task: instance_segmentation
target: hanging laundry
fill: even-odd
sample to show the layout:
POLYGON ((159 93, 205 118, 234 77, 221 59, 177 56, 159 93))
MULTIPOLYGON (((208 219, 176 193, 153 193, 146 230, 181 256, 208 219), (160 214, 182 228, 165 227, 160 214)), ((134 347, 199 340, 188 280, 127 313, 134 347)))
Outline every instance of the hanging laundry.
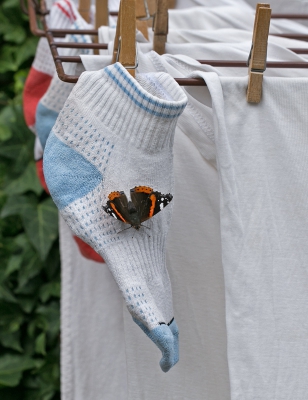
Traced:
MULTIPOLYGON (((30 129, 35 130, 35 115, 38 102, 46 91, 51 81, 53 75, 55 71, 55 67, 53 61, 48 43, 46 38, 41 38, 39 41, 35 57, 24 87, 23 102, 25 121, 30 129)), ((58 28, 66 29, 70 27, 76 18, 76 8, 67 0, 60 0, 52 6, 48 20, 49 27, 58 28)))
MULTIPOLYGON (((125 357, 121 346, 117 372, 128 379, 122 381, 118 399, 173 399, 180 394, 181 398, 193 399, 210 398, 214 400, 235 399, 246 391, 246 376, 242 375, 239 391, 233 390, 239 379, 234 372, 238 366, 227 356, 227 334, 229 342, 229 308, 225 309, 225 291, 221 257, 219 205, 219 176, 216 166, 216 121, 213 117, 212 100, 217 94, 219 85, 210 84, 210 91, 206 88, 186 88, 188 104, 177 122, 175 138, 175 186, 173 191, 174 199, 174 213, 167 246, 167 263, 173 288, 174 310, 181 332, 181 362, 165 376, 157 367, 157 349, 148 345, 147 339, 133 323, 127 312, 115 322, 117 333, 114 341, 107 335, 113 344, 125 337, 125 357), (231 371, 231 394, 228 363, 232 364, 231 371)), ((213 9, 208 13, 203 10, 185 10, 192 24, 191 28, 205 25, 204 15, 212 15, 211 23, 218 26, 238 26, 237 30, 228 28, 217 30, 216 43, 207 46, 190 44, 190 51, 180 40, 188 42, 202 33, 193 31, 184 33, 173 31, 170 36, 178 41, 178 47, 167 43, 166 51, 172 54, 181 53, 181 55, 166 55, 160 58, 156 53, 142 54, 152 46, 145 43, 138 45, 139 73, 160 71, 169 73, 172 77, 184 77, 193 71, 216 71, 220 75, 247 75, 245 69, 216 68, 199 64, 188 56, 217 59, 242 59, 248 53, 251 42, 251 32, 254 10, 250 15, 247 7, 244 25, 240 12, 233 10, 225 14, 213 9), (250 37, 243 43, 229 44, 237 41, 236 37, 246 36, 246 23, 249 24, 250 37), (229 42, 227 35, 232 31, 229 42)), ((115 380, 102 391, 102 375, 112 359, 108 351, 100 364, 91 365, 91 359, 97 360, 97 356, 91 349, 91 342, 82 344, 82 322, 76 317, 64 326, 65 346, 62 350, 62 358, 66 360, 72 357, 70 366, 62 369, 65 377, 62 392, 68 397, 63 400, 72 399, 72 382, 81 382, 74 386, 76 396, 83 398, 85 393, 91 393, 91 400, 112 399, 115 394, 110 391, 115 380), (82 376, 84 353, 89 355, 87 366, 91 384, 82 376), (77 333, 72 337, 72 331, 77 333)), ((84 295, 92 289, 94 274, 80 268, 80 278, 72 273, 71 264, 64 264, 63 272, 74 279, 63 280, 67 296, 63 296, 63 308, 70 303, 70 311, 76 316, 82 308, 84 315, 93 312, 92 297, 84 295), (80 285, 84 293, 82 305, 71 300, 78 298, 80 285), (72 281, 80 284, 72 285, 72 281)), ((305 59, 283 48, 290 46, 299 47, 292 40, 286 44, 282 38, 274 38, 268 52, 268 59, 300 61, 305 59)), ((96 344, 98 336, 103 336, 106 326, 103 319, 97 320, 89 318, 91 329, 86 331, 96 344)), ((100 69, 110 62, 110 57, 92 59, 82 56, 86 69, 100 69)), ((293 75, 295 71, 270 69, 265 73, 269 76, 293 75)), ((105 304, 114 300, 113 312, 120 303, 117 298, 108 294, 98 298, 105 304)), ((173 23, 181 25, 184 14, 172 11, 173 23)), ((273 22, 273 32, 284 32, 284 21, 273 22)), ((286 30, 290 32, 298 32, 298 22, 291 21, 286 30)), ((154 81, 143 81, 143 85, 150 91, 154 81)), ((298 76, 307 76, 307 70, 297 70, 298 76)), ((112 277, 104 275, 106 289, 112 277)), ((107 198, 106 194, 104 199, 100 198, 100 207, 106 204, 107 198)), ((296 400, 301 400, 303 391, 301 386, 296 400)), ((62 222, 63 239, 67 228, 62 222)), ((157 217, 168 211, 169 204, 157 217)), ((108 28, 104 28, 106 35, 112 35, 108 28)), ((68 252, 63 252, 65 260, 69 259, 68 252)), ((127 193, 132 186, 128 186, 122 189, 127 193)), ((209 82, 216 81, 209 73, 209 82)), ((253 386, 257 387, 259 382, 257 377, 253 386)), ((97 285, 97 294, 103 286, 97 285)), ((244 348, 238 358, 244 357, 244 348)), ((143 324, 142 329, 151 336, 143 324)), ((143 80, 137 75, 138 83, 143 80)), ((91 116, 93 111, 86 108, 91 116)), ((300 30, 306 33, 304 26, 300 30)), ((162 190, 153 186, 155 190, 162 190)))
POLYGON ((157 346, 162 351, 161 368, 166 373, 178 360, 178 329, 174 319, 170 281, 165 265, 165 242, 171 216, 172 202, 148 222, 149 234, 143 230, 139 230, 132 240, 132 232, 127 231, 119 232, 123 227, 123 223, 102 212, 102 208, 111 194, 122 190, 127 193, 135 186, 144 185, 159 189, 160 193, 172 193, 172 148, 175 125, 186 104, 186 97, 183 92, 169 75, 161 74, 139 76, 137 83, 119 63, 100 71, 84 73, 70 95, 47 141, 44 157, 44 172, 49 190, 62 215, 75 234, 92 246, 106 261, 118 284, 133 319, 157 346))

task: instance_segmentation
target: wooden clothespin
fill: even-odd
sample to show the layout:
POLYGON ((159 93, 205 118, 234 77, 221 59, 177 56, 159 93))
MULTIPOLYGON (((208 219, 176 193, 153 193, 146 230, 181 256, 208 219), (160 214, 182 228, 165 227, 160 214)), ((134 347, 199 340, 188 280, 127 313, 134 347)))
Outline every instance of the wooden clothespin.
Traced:
POLYGON ((259 103, 261 100, 262 89, 263 73, 266 69, 267 47, 269 30, 271 15, 271 9, 269 4, 265 3, 257 3, 256 11, 251 51, 248 59, 249 69, 249 79, 246 98, 249 103, 259 103))
MULTIPOLYGON (((97 29, 102 26, 109 26, 109 17, 108 0, 96 0, 95 22, 95 29, 97 29)), ((94 35, 92 39, 94 43, 98 43, 98 35, 94 35)), ((99 50, 95 49, 93 54, 99 54, 99 50)))
POLYGON ((168 0, 157 0, 157 8, 156 13, 154 19, 154 34, 153 47, 154 51, 161 55, 165 53, 165 44, 167 40, 168 30, 168 0))
POLYGON ((90 12, 91 0, 79 0, 78 9, 78 10, 80 14, 86 22, 90 22, 90 12))
POLYGON ((128 71, 135 78, 135 69, 137 68, 136 45, 136 0, 121 0, 114 43, 114 49, 113 62, 119 61, 128 71))
POLYGON ((136 0, 136 26, 138 30, 142 32, 142 33, 146 39, 149 39, 148 34, 148 26, 147 21, 151 18, 148 6, 147 0, 136 0))
POLYGON ((96 0, 96 4, 95 21, 95 29, 97 29, 101 26, 109 26, 109 17, 108 0, 96 0))

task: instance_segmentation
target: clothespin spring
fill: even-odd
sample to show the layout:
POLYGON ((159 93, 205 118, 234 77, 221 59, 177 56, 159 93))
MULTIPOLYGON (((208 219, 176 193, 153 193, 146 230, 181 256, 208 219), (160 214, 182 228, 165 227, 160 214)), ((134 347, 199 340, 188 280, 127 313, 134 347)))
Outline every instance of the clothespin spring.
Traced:
POLYGON ((150 14, 148 5, 147 0, 144 0, 144 6, 146 14, 146 16, 144 17, 137 17, 136 19, 140 21, 145 21, 149 20, 154 17, 150 14))
MULTIPOLYGON (((129 66, 125 65, 125 69, 134 69, 138 68, 138 62, 139 64, 138 57, 138 49, 136 44, 136 51, 135 64, 133 66, 129 66)), ((119 38, 117 53, 116 56, 116 62, 119 62, 119 58, 121 47, 121 35, 119 38)))

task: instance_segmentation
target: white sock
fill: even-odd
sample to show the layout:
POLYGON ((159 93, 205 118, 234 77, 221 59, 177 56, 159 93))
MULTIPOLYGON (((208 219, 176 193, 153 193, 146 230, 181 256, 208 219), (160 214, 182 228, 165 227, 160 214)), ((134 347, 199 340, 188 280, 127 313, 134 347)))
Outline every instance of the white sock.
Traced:
POLYGON ((167 371, 178 361, 178 330, 174 320, 170 279, 165 264, 165 248, 166 238, 171 219, 172 202, 156 215, 142 224, 149 228, 142 227, 137 231, 130 229, 120 232, 129 226, 107 214, 102 208, 107 204, 109 193, 123 190, 129 199, 131 189, 137 186, 146 186, 165 195, 173 191, 173 156, 172 152, 174 133, 177 120, 186 105, 187 99, 183 91, 167 73, 139 75, 136 80, 118 63, 100 71, 83 73, 64 106, 47 141, 44 157, 44 172, 50 192, 62 215, 75 234, 91 245, 105 260, 114 276, 125 299, 127 306, 135 321, 162 351, 163 357, 160 363, 162 370, 167 371))
MULTIPOLYGON (((45 147, 46 141, 57 118, 59 113, 73 88, 74 84, 61 81, 58 76, 57 72, 55 71, 51 82, 46 92, 39 102, 36 111, 36 132, 43 148, 45 147)), ((92 28, 80 15, 77 11, 75 11, 76 19, 70 27, 72 29, 90 29, 92 28)), ((91 43, 91 37, 87 35, 69 34, 65 41, 69 42, 84 43, 91 43)), ((68 56, 76 56, 82 54, 91 54, 94 52, 89 49, 64 48, 63 55, 68 56)), ((66 74, 71 75, 75 75, 79 73, 78 69, 83 66, 73 63, 64 63, 64 69, 66 74)))
MULTIPOLYGON (((29 128, 35 132, 35 115, 38 102, 42 97, 48 88, 55 70, 55 66, 53 60, 48 43, 46 38, 41 38, 39 41, 36 52, 35 57, 25 84, 23 95, 23 104, 25 120, 29 128)), ((77 12, 76 6, 68 0, 60 0, 52 6, 48 20, 48 26, 52 28, 61 28, 63 29, 71 27, 72 23, 76 20, 77 12)), ((56 38, 60 41, 64 38, 56 38)), ((59 49, 60 53, 63 49, 59 49)))

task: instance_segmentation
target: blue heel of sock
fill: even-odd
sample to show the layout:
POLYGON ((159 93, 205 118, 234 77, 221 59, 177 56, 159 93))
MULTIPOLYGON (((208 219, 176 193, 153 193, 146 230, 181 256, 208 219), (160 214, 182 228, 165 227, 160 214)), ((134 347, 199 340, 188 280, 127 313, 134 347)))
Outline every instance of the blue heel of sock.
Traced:
POLYGON ((55 123, 59 113, 49 109, 39 102, 36 112, 36 132, 38 136, 43 149, 44 149, 49 135, 55 123))
POLYGON ((52 131, 48 138, 44 154, 43 165, 46 182, 55 203, 60 210, 64 208, 77 199, 81 198, 94 189, 100 184, 103 178, 101 174, 94 165, 90 163, 87 159, 57 138, 52 131))

